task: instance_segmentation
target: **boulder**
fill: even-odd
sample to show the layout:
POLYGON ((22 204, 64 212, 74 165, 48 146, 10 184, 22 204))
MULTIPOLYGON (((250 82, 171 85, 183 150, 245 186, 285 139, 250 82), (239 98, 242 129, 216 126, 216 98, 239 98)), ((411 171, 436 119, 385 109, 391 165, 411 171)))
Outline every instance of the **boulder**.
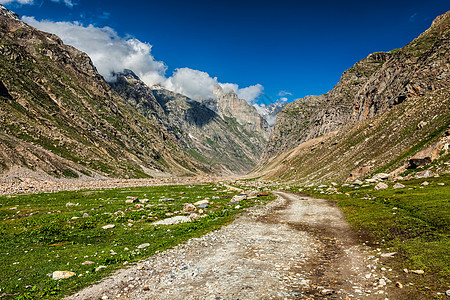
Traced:
POLYGON ((190 203, 185 203, 183 207, 183 212, 188 213, 192 213, 197 211, 196 207, 194 207, 196 206, 190 203))
POLYGON ((387 180, 389 178, 389 174, 385 173, 379 173, 375 175, 371 178, 374 180, 377 181, 383 180, 387 180))
POLYGON ((427 178, 432 176, 435 174, 429 170, 425 170, 425 171, 418 172, 415 176, 415 179, 427 178))
POLYGON ((394 189, 398 189, 405 188, 405 185, 404 185, 400 183, 396 183, 393 187, 394 189))
POLYGON ((353 184, 358 185, 362 185, 363 183, 363 182, 359 180, 355 180, 353 183, 353 184))
POLYGON ((116 226, 113 224, 108 224, 110 225, 106 225, 101 228, 104 229, 105 229, 105 230, 114 228, 116 226))
POLYGON ((376 190, 387 189, 388 187, 388 185, 382 182, 378 183, 374 188, 374 190, 376 190))
POLYGON ((233 196, 233 197, 230 201, 229 203, 231 204, 235 204, 241 202, 239 201, 245 200, 247 199, 247 195, 245 194, 241 194, 237 195, 233 196))
POLYGON ((138 197, 128 197, 130 196, 126 197, 129 198, 124 202, 129 203, 139 203, 139 201, 138 197))
POLYGON ((71 276, 77 275, 73 272, 69 271, 56 271, 52 273, 52 276, 53 280, 58 280, 73 277, 71 276))
POLYGON ((205 204, 207 204, 205 205, 209 204, 209 200, 205 200, 207 199, 199 201, 198 201, 194 203, 195 206, 199 206, 205 204))

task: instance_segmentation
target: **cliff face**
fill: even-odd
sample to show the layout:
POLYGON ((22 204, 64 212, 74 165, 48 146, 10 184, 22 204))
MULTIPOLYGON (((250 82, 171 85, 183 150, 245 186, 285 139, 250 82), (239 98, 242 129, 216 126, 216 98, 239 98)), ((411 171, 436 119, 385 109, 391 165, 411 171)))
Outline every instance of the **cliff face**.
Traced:
POLYGON ((177 142, 157 121, 145 117, 113 91, 98 73, 87 55, 72 47, 63 44, 57 36, 40 31, 22 22, 15 14, 0 5, 0 145, 0 172, 7 172, 12 166, 19 166, 47 173, 55 176, 78 177, 97 173, 108 176, 135 177, 154 175, 160 172, 168 172, 181 175, 201 172, 202 165, 184 153, 177 142))
POLYGON ((350 122, 352 117, 354 100, 359 91, 363 88, 373 74, 380 70, 390 55, 382 52, 377 54, 372 54, 363 60, 357 63, 350 69, 344 72, 340 80, 330 92, 324 95, 316 96, 309 96, 297 100, 289 104, 278 114, 274 129, 265 151, 264 156, 265 159, 289 150, 306 141, 337 129, 341 126, 350 122))
MULTIPOLYGON (((216 172, 223 174, 238 173, 246 173, 256 164, 265 144, 265 139, 258 129, 259 124, 252 124, 251 121, 260 122, 260 118, 246 118, 243 126, 245 113, 236 115, 241 116, 240 121, 230 112, 225 112, 220 115, 203 104, 180 94, 175 93, 158 86, 148 87, 135 76, 131 71, 116 75, 118 81, 110 84, 119 94, 148 118, 157 122, 172 136, 178 141, 185 151, 200 161, 209 166, 216 172)), ((244 101, 246 106, 240 103, 241 107, 250 106, 245 101, 240 100, 234 95, 233 100, 238 101, 244 101)), ((213 101, 217 104, 221 101, 213 101)))
POLYGON ((243 99, 239 99, 237 95, 233 91, 229 90, 224 90, 219 86, 215 89, 214 93, 217 97, 217 112, 220 116, 233 118, 248 131, 253 131, 257 132, 262 135, 267 140, 269 136, 269 127, 267 122, 257 111, 254 107, 250 105, 243 99))
POLYGON ((397 49, 387 53, 373 53, 345 72, 336 86, 327 95, 306 97, 288 105, 279 115, 272 136, 264 153, 264 161, 259 170, 270 173, 277 178, 281 177, 308 180, 308 177, 346 179, 353 171, 365 168, 369 173, 381 168, 392 171, 403 164, 414 152, 442 136, 450 121, 449 107, 450 67, 450 11, 436 19, 428 30, 402 49, 397 49), (289 159, 283 161, 282 166, 276 166, 274 162, 287 155, 289 159), (418 129, 418 123, 427 125, 418 129))

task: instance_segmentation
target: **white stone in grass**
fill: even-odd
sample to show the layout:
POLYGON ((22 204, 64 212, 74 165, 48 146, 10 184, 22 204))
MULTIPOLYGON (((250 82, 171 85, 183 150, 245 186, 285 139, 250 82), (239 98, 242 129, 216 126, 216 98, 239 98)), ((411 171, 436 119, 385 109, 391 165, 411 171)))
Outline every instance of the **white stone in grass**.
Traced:
POLYGON ((52 273, 52 276, 53 280, 58 280, 73 277, 71 276, 77 275, 73 272, 67 271, 56 271, 52 273))
POLYGON ((181 223, 190 222, 191 220, 192 219, 188 216, 174 216, 176 217, 169 218, 152 223, 154 225, 173 225, 181 223))
POLYGON ((105 268, 108 268, 105 266, 101 265, 94 270, 97 272, 105 268))
POLYGON ((110 225, 106 225, 101 228, 104 229, 105 229, 105 230, 114 228, 116 226, 113 224, 108 224, 110 225))
POLYGON ((150 244, 149 243, 146 243, 142 244, 137 247, 138 249, 142 249, 150 246, 150 244))
POLYGON ((204 204, 209 204, 209 200, 205 200, 207 199, 199 201, 198 201, 193 204, 196 206, 198 206, 204 204))

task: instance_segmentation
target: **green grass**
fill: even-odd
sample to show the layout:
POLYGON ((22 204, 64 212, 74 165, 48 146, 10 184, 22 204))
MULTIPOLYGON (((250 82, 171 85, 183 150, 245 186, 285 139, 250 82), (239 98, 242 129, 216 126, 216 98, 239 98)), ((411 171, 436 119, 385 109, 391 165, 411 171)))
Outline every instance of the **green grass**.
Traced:
POLYGON ((0 294, 11 294, 1 299, 19 299, 60 298, 65 295, 73 293, 111 273, 115 269, 122 267, 124 262, 135 262, 183 242, 190 238, 202 235, 232 221, 235 214, 250 206, 270 200, 272 196, 261 197, 257 199, 241 201, 241 208, 237 209, 228 203, 234 192, 227 192, 223 186, 215 185, 142 187, 119 189, 91 190, 0 197, 0 256, 2 260, 0 267, 0 294), (207 216, 193 222, 168 226, 154 226, 151 222, 177 215, 182 215, 183 203, 193 203, 208 197, 212 203, 204 212, 207 216), (46 275, 58 270, 74 271, 77 276, 57 281, 46 275), (135 203, 129 204, 125 203, 127 195, 150 200, 141 207, 135 207, 135 203), (172 202, 162 202, 158 200, 167 196, 176 200, 172 202), (115 228, 107 230, 101 228, 108 224, 114 224, 115 228), (136 247, 144 243, 149 243, 148 248, 140 249, 136 247), (108 267, 98 272, 94 270, 101 265, 108 267), (83 265, 83 261, 94 261, 92 265, 83 265), (76 204, 67 206, 68 202, 76 204), (83 217, 84 212, 90 216, 83 217))
POLYGON ((406 181, 402 182, 407 188, 393 190, 391 182, 390 189, 375 191, 372 186, 355 189, 354 187, 338 187, 338 193, 327 193, 324 188, 322 194, 319 188, 307 188, 304 192, 313 196, 335 200, 345 213, 347 221, 366 238, 378 247, 382 247, 390 252, 395 251, 399 252, 398 261, 399 269, 423 269, 429 277, 417 285, 432 286, 446 290, 450 277, 450 242, 449 238, 450 226, 450 175, 446 174, 440 177, 406 181), (420 186, 425 181, 429 182, 429 186, 420 186), (437 185, 444 182, 444 186, 437 185))

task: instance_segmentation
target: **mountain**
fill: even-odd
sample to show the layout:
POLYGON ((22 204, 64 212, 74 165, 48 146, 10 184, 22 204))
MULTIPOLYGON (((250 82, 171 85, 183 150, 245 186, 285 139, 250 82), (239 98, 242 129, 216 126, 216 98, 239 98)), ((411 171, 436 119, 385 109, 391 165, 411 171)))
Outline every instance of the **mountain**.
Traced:
POLYGON ((118 93, 146 117, 156 122, 177 139, 187 153, 214 169, 218 174, 245 173, 255 166, 259 159, 259 154, 263 151, 268 133, 266 123, 250 105, 244 100, 239 99, 234 92, 224 93, 217 91, 218 95, 217 99, 211 99, 204 104, 181 94, 172 92, 160 86, 147 87, 131 70, 116 75, 117 81, 110 84, 118 93))
POLYGON ((21 21, 16 14, 0 5, 0 173, 7 173, 19 169, 35 171, 58 177, 110 176, 115 177, 138 177, 161 176, 165 174, 186 175, 200 174, 211 171, 208 166, 196 160, 184 150, 173 134, 169 132, 157 117, 163 111, 155 111, 155 118, 142 115, 135 106, 131 105, 115 92, 97 71, 86 54, 70 46, 64 45, 57 36, 37 30, 21 21))
MULTIPOLYGON (((446 134, 450 124, 450 68, 450 11, 435 20, 429 29, 405 47, 385 53, 374 53, 356 64, 342 75, 341 79, 329 93, 319 96, 309 96, 287 105, 278 117, 274 129, 263 156, 263 162, 255 171, 265 173, 267 178, 288 179, 310 182, 353 179, 384 171, 400 174, 406 170, 410 160, 420 151, 442 146, 444 153, 448 138, 446 134)), ((448 169, 448 156, 443 154, 438 166, 433 166, 443 170, 448 169)))
POLYGON ((275 124, 276 119, 277 115, 281 112, 288 103, 286 102, 278 101, 268 105, 262 104, 254 104, 253 106, 260 115, 265 119, 269 126, 269 127, 273 127, 275 124))
POLYGON ((218 85, 212 93, 217 97, 213 98, 202 99, 201 102, 207 107, 215 112, 223 118, 233 118, 248 131, 255 131, 264 137, 266 141, 269 137, 270 133, 269 126, 266 120, 261 116, 257 110, 246 101, 242 99, 239 99, 235 92, 230 89, 225 89, 218 85))

